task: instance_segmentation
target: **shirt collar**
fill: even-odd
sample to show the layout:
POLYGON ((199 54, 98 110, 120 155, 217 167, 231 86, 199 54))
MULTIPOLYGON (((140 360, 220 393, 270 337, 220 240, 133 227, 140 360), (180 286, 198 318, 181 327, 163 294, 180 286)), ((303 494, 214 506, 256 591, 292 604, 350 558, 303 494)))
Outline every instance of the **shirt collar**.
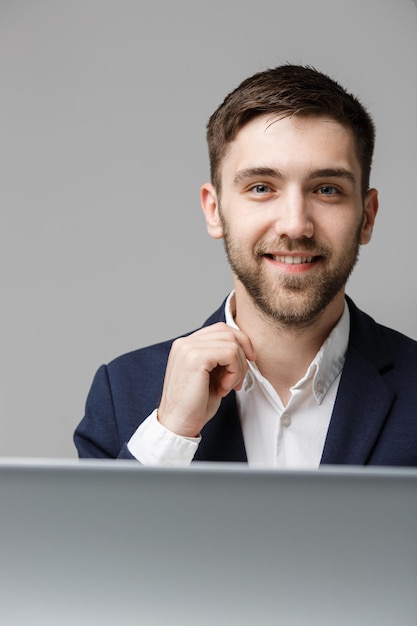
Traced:
MULTIPOLYGON (((345 301, 344 310, 339 320, 323 344, 308 368, 306 373, 301 380, 297 382, 293 389, 303 386, 312 378, 312 389, 317 404, 321 404, 330 387, 342 370, 348 345, 350 326, 350 316, 348 307, 345 301)), ((258 378, 263 378, 255 364, 248 361, 249 368, 245 378, 243 389, 249 392, 253 386, 253 377, 258 378)), ((233 328, 238 328, 233 317, 234 290, 229 295, 225 303, 225 315, 226 323, 233 328)))

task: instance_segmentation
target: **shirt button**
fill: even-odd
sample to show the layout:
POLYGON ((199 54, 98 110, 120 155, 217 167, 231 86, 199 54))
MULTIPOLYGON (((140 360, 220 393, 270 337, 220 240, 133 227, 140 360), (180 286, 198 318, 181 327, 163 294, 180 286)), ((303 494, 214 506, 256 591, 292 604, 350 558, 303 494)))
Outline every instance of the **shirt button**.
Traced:
POLYGON ((283 413, 281 417, 281 422, 282 426, 287 427, 289 427, 291 424, 291 416, 287 413, 283 413))
POLYGON ((323 383, 322 381, 318 381, 316 385, 316 389, 319 394, 323 393, 324 387, 323 383))

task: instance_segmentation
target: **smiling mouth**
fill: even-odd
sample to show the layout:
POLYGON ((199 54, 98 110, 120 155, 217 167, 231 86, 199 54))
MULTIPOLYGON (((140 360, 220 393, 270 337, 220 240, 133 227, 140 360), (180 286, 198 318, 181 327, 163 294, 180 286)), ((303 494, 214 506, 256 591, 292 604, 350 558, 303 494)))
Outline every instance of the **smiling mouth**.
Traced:
POLYGON ((266 257, 271 259, 277 262, 294 265, 309 263, 312 263, 320 258, 317 256, 299 256, 283 255, 279 255, 265 254, 266 257))

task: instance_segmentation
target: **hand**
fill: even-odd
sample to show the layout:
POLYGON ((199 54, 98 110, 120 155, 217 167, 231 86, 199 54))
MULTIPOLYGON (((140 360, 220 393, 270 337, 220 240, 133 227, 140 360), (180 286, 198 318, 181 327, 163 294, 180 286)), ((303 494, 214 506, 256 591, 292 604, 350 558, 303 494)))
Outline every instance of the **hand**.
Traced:
POLYGON ((163 426, 180 436, 197 437, 203 427, 216 413, 222 399, 232 390, 240 390, 248 367, 247 360, 255 360, 255 353, 249 338, 241 331, 234 329, 223 323, 218 323, 202 329, 186 337, 178 339, 173 343, 167 365, 161 402, 158 411, 158 419, 163 426))

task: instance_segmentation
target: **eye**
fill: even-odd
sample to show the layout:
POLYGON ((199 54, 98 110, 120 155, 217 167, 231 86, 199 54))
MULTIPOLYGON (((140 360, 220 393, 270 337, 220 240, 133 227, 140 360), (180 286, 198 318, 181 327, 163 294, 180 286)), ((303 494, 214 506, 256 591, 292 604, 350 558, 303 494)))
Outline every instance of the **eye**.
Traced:
POLYGON ((320 187, 319 186, 318 190, 318 194, 322 195, 329 196, 335 195, 340 193, 338 189, 336 187, 329 185, 324 185, 320 187))
POLYGON ((267 194, 271 192, 271 188, 268 185, 260 183, 262 184, 257 184, 251 187, 250 190, 251 191, 258 195, 262 195, 267 194))

